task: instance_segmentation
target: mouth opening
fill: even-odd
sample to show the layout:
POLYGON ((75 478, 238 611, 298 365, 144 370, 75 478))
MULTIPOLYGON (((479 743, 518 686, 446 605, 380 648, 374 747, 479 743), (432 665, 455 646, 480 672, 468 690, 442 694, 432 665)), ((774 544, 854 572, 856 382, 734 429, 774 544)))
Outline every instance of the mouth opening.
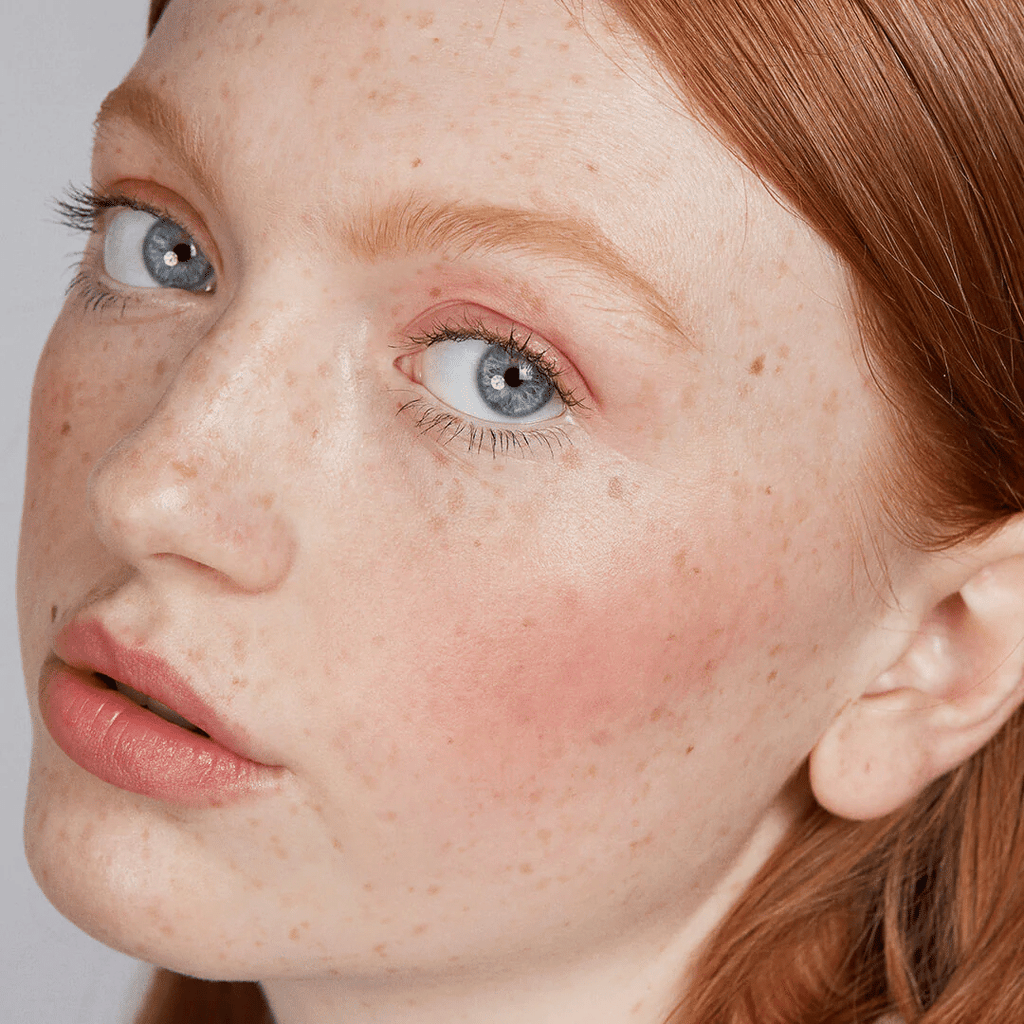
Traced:
POLYGON ((178 714, 169 707, 129 686, 102 673, 96 673, 97 677, 108 689, 115 690, 125 696, 144 709, 149 711, 158 717, 170 723, 202 737, 209 738, 209 734, 178 714))

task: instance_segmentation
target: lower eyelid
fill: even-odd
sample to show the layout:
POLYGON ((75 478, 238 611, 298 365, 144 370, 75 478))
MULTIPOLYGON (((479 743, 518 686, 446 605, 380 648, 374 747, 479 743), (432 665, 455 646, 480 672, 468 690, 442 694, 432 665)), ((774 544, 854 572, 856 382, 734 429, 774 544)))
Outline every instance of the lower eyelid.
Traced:
POLYGON ((568 430, 570 420, 561 416, 511 430, 507 424, 477 422, 463 416, 453 410, 430 404, 426 399, 417 398, 406 402, 399 408, 398 415, 408 416, 420 434, 430 436, 443 447, 455 450, 463 449, 467 454, 529 458, 553 458, 574 445, 568 430))

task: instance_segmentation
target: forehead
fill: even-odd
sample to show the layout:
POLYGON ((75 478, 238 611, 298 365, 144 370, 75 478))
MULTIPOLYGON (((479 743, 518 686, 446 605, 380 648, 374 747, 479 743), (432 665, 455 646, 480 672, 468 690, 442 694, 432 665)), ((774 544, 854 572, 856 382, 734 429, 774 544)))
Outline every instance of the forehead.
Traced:
POLYGON ((304 0, 282 3, 195 0, 170 4, 132 76, 147 82, 194 115, 211 155, 212 172, 225 186, 225 204, 241 218, 269 208, 284 212, 326 205, 336 209, 385 204, 396 195, 418 194, 441 201, 484 202, 576 215, 599 224, 603 233, 634 258, 638 269, 681 305, 700 301, 695 282, 713 279, 708 261, 740 250, 750 266, 760 260, 759 237, 776 241, 794 222, 714 139, 684 112, 681 102, 624 32, 587 10, 572 14, 556 0, 479 0, 423 6, 391 0, 367 6, 342 0, 304 0))

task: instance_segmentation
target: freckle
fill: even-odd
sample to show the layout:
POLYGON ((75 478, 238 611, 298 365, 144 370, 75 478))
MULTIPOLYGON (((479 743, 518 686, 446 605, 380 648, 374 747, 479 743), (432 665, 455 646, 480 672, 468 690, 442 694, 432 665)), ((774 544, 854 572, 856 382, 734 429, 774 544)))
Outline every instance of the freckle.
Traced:
POLYGON ((608 496, 614 499, 621 500, 624 492, 621 479, 617 476, 613 476, 608 480, 607 490, 608 496))
POLYGON ((541 799, 543 794, 543 790, 535 790, 529 794, 528 798, 529 802, 534 803, 538 803, 541 799))
POLYGON ((631 851, 635 851, 652 843, 653 839, 653 835, 648 832, 642 839, 629 843, 631 851))
POLYGON ((672 557, 672 566, 678 571, 682 571, 686 565, 687 553, 685 549, 681 549, 672 557))
POLYGON ((367 892, 371 892, 375 889, 372 883, 367 882, 363 884, 363 890, 367 892))
POLYGON ((532 865, 528 863, 523 863, 519 865, 519 872, 524 875, 533 873, 534 869, 532 865))
POLYGON ((414 168, 421 166, 422 162, 421 158, 417 157, 411 161, 411 166, 414 168))
POLYGON ((170 465, 183 477, 187 479, 191 479, 196 477, 198 472, 194 467, 177 460, 173 460, 170 465))
POLYGON ((777 678, 778 674, 778 670, 772 670, 767 677, 767 682, 772 682, 777 678))
POLYGON ((294 941, 298 941, 300 937, 299 929, 297 927, 293 927, 289 933, 289 937, 294 941))
POLYGON ((412 934, 417 935, 422 934, 428 930, 429 926, 426 924, 419 924, 413 928, 412 934))
POLYGON ((72 428, 69 421, 64 421, 60 429, 61 436, 66 436, 71 433, 72 428))
POLYGON ((521 627, 524 629, 530 629, 536 627, 536 621, 528 617, 524 617, 521 623, 521 627))
POLYGON ((691 753, 694 749, 695 749, 693 744, 692 746, 692 744, 687 747, 686 752, 687 755, 691 753))
POLYGON ((514 46, 509 52, 510 56, 514 58, 519 58, 522 54, 522 48, 519 46, 514 46))
POLYGON ((91 452, 84 452, 80 459, 81 464, 86 465, 90 465, 94 460, 92 459, 91 452))
POLYGON ((588 162, 584 165, 588 171, 593 174, 597 174, 598 170, 597 166, 593 162, 588 162))
POLYGON ((586 78, 582 75, 577 73, 571 74, 571 82, 576 85, 581 85, 585 84, 586 78))
POLYGON ((765 359, 764 353, 756 357, 751 363, 748 369, 748 371, 751 375, 758 376, 764 371, 765 359))
POLYGON ((434 14, 430 12, 424 12, 419 15, 417 19, 417 27, 422 30, 427 28, 433 24, 434 20, 434 14))
POLYGON ((776 656, 782 648, 782 644, 776 644, 771 647, 768 652, 769 656, 772 657, 776 656))
POLYGON ((56 604, 51 606, 50 614, 51 622, 54 622, 57 616, 58 612, 58 607, 56 604))
POLYGON ((387 943, 380 943, 373 947, 373 951, 383 958, 386 958, 387 954, 387 943))
POLYGON ((657 722, 666 714, 666 710, 662 705, 652 710, 649 715, 649 722, 657 722))
POLYGON ((243 688, 247 686, 247 682, 240 677, 236 676, 232 678, 231 683, 232 686, 238 688, 243 688))
POLYGON ((310 81, 310 91, 314 91, 320 88, 324 83, 325 79, 323 75, 319 74, 315 74, 310 81))

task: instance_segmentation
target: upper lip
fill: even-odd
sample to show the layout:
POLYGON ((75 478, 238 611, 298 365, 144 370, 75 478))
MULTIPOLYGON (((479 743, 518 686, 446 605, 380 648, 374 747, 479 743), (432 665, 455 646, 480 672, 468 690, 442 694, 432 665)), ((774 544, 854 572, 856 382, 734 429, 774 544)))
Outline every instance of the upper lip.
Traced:
POLYGON ((214 742, 243 757, 253 760, 245 751, 245 741, 231 725, 223 720, 197 693, 186 678, 161 657, 141 647, 125 645, 117 641, 98 620, 73 620, 59 632, 54 643, 54 653, 70 667, 106 676, 117 682, 121 682, 165 705, 208 734, 214 742))

